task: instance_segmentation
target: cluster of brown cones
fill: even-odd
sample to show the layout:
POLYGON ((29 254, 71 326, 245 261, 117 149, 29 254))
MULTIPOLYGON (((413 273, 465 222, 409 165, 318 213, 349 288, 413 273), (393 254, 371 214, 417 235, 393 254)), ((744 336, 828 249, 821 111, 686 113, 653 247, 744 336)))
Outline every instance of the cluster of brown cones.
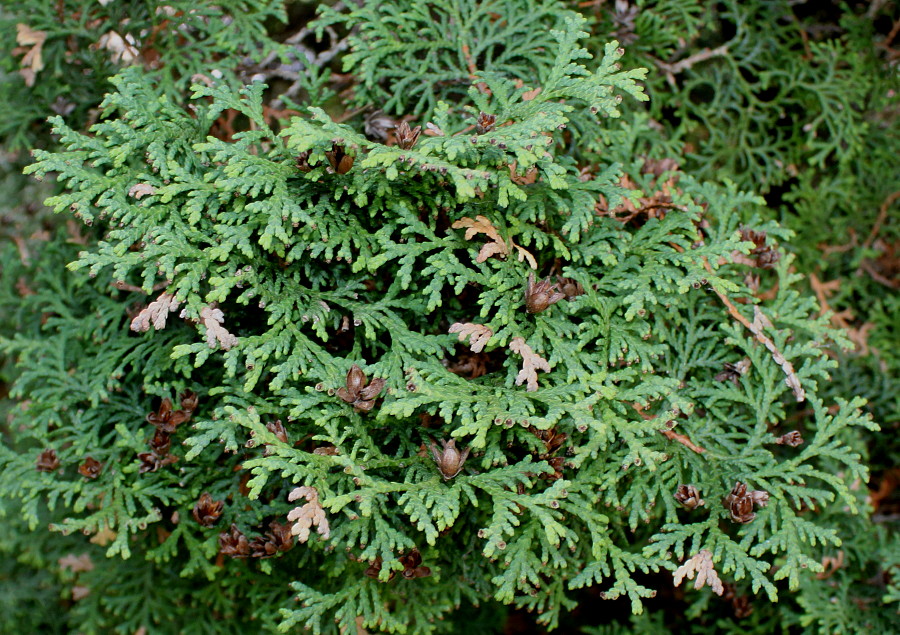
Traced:
MULTIPOLYGON (((426 566, 422 566, 422 558, 418 549, 413 549, 410 553, 402 555, 398 560, 403 567, 401 576, 406 579, 413 579, 423 577, 431 576, 431 569, 426 566)), ((374 579, 378 579, 381 572, 383 563, 382 559, 378 556, 364 572, 366 576, 374 579)), ((396 572, 393 569, 389 574, 387 582, 393 580, 396 572)))
POLYGON ((262 535, 250 540, 241 532, 235 524, 231 525, 229 531, 220 533, 219 538, 220 553, 235 558, 269 558, 279 553, 289 551, 293 546, 293 537, 289 525, 284 525, 276 521, 270 521, 269 530, 262 535))
MULTIPOLYGON (((769 494, 761 490, 748 490, 747 485, 737 482, 728 496, 723 499, 722 503, 728 511, 732 521, 741 524, 745 524, 754 520, 756 516, 753 506, 764 507, 768 504, 769 494)), ((673 497, 688 510, 692 510, 704 505, 705 501, 701 499, 698 490, 692 485, 679 485, 673 497)))
POLYGON ((153 412, 147 415, 146 421, 156 428, 154 435, 148 442, 151 451, 137 454, 141 464, 139 473, 154 472, 164 466, 168 465, 177 461, 177 457, 169 453, 171 442, 171 436, 180 424, 189 421, 198 404, 198 395, 192 391, 188 390, 180 395, 180 409, 174 411, 172 401, 168 398, 163 399, 157 412, 153 412))

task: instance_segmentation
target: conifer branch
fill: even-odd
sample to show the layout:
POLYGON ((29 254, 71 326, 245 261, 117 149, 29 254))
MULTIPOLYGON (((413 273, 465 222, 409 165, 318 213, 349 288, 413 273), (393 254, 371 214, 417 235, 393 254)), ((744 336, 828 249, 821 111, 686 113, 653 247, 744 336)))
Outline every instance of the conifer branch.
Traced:
MULTIPOLYGON (((797 402, 805 401, 805 392, 795 371, 792 364, 788 361, 771 340, 761 330, 767 325, 771 327, 771 323, 757 306, 755 309, 755 317, 753 323, 744 317, 726 295, 712 285, 713 292, 718 296, 732 316, 753 334, 755 338, 768 349, 774 360, 781 368, 786 376, 785 382, 792 390, 797 402)), ((714 273, 705 256, 703 260, 704 267, 710 274, 714 273)))

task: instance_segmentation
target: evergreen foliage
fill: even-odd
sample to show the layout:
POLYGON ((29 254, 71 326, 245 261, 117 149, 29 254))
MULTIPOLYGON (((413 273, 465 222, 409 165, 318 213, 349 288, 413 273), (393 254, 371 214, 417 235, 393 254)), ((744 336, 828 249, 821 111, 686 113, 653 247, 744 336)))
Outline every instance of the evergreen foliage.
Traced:
MULTIPOLYGON (((806 285, 811 255, 782 210, 813 205, 811 191, 828 178, 872 179, 893 164, 886 149, 861 162, 876 133, 854 104, 886 92, 889 80, 846 68, 847 48, 867 37, 862 16, 847 14, 847 41, 809 42, 810 60, 780 65, 764 48, 793 42, 783 3, 724 3, 712 14, 692 0, 658 2, 629 23, 624 2, 583 16, 551 0, 458 1, 391 0, 325 8, 311 30, 347 33, 343 70, 358 78, 350 96, 330 90, 328 69, 309 69, 296 103, 260 81, 240 86, 240 60, 281 47, 265 35, 264 20, 284 16, 278 2, 224 3, 232 22, 166 3, 195 30, 197 55, 121 69, 88 128, 84 118, 103 86, 87 84, 80 116, 51 118, 55 146, 36 150, 29 168, 61 223, 30 213, 11 223, 19 240, 0 244, 0 343, 11 400, 0 454, 3 531, 0 583, 20 586, 8 613, 21 628, 96 633, 257 632, 499 632, 504 610, 528 610, 543 628, 571 630, 591 624, 578 614, 596 596, 626 610, 620 623, 587 627, 583 632, 892 631, 897 611, 872 609, 900 598, 895 577, 881 590, 865 582, 900 562, 897 538, 868 520, 866 437, 879 430, 851 376, 836 360, 856 345, 806 285), (674 86, 659 67, 719 21, 737 24, 726 53, 697 63, 674 86), (657 606, 687 570, 682 616, 664 616, 657 606), (30 607, 63 593, 70 611, 41 619, 30 607), (389 135, 373 131, 374 105, 394 120, 389 135), (763 103, 758 96, 777 84, 789 96, 763 103), (776 128, 781 111, 811 117, 776 128), (755 195, 791 184, 780 202, 755 195), (717 88, 708 102, 691 101, 703 85, 717 88), (216 58, 222 77, 196 70, 216 58), (279 96, 291 110, 272 110, 279 96)), ((3 129, 5 144, 32 143, 26 131, 65 86, 47 82, 31 114, 3 129)), ((48 31, 47 49, 64 60, 67 32, 35 20, 30 27, 48 31)), ((151 2, 130 18, 137 38, 161 17, 151 2)), ((166 25, 167 46, 178 47, 188 28, 166 25)), ((120 25, 123 4, 93 7, 120 25)), ((113 72, 95 50, 97 79, 113 72)), ((895 309, 889 296, 880 309, 885 322, 895 309)))
POLYGON ((6 147, 13 150, 45 143, 45 120, 53 111, 78 127, 97 115, 94 110, 110 87, 106 80, 123 66, 141 62, 159 89, 177 100, 198 77, 216 77, 237 86, 240 72, 235 62, 248 55, 257 58, 278 50, 278 44, 267 36, 266 23, 272 19, 286 19, 283 3, 270 0, 224 0, 212 5, 181 0, 134 2, 84 0, 35 1, 0 9, 0 110, 6 114, 0 124, 0 139, 6 147))

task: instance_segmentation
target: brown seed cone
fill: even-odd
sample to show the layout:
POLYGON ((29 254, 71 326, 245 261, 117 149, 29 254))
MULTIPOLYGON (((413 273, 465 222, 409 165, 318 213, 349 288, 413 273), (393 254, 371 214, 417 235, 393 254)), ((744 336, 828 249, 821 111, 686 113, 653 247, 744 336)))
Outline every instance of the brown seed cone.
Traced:
POLYGON ((157 412, 148 414, 146 418, 147 422, 155 426, 158 430, 167 434, 171 434, 175 432, 178 425, 190 419, 190 413, 180 410, 173 410, 172 401, 168 398, 163 399, 157 412))
POLYGON ((557 286, 560 292, 564 294, 567 299, 572 299, 585 293, 583 286, 578 282, 570 278, 559 276, 557 276, 557 286))
POLYGON ((386 382, 384 378, 375 378, 364 388, 359 393, 359 398, 363 401, 373 401, 382 390, 386 382))
POLYGON ((283 443, 287 443, 288 439, 286 430, 281 420, 275 420, 277 421, 267 423, 266 427, 268 431, 275 435, 276 438, 283 443))
POLYGON ((732 602, 735 618, 740 620, 750 616, 753 612, 753 606, 749 597, 745 595, 740 595, 733 598, 732 602))
POLYGON ((744 259, 745 264, 751 264, 760 268, 774 268, 780 260, 780 253, 772 246, 766 244, 767 236, 765 231, 758 232, 744 227, 741 231, 741 240, 746 241, 753 242, 755 246, 750 253, 751 262, 748 262, 744 259))
POLYGON ((170 437, 167 433, 157 430, 152 438, 148 442, 152 452, 160 456, 165 456, 169 451, 171 443, 170 437))
POLYGON ((568 437, 568 435, 553 428, 546 430, 540 430, 532 427, 528 429, 543 442, 545 446, 545 454, 551 454, 561 447, 568 437))
POLYGON ((767 247, 756 254, 757 266, 761 268, 768 269, 774 268, 780 260, 781 254, 772 247, 767 247))
POLYGON ((346 380, 346 386, 338 389, 335 394, 345 402, 352 404, 357 411, 371 411, 374 406, 377 397, 385 385, 385 380, 380 378, 373 379, 367 386, 368 379, 358 365, 354 364, 348 372, 346 380))
POLYGON ((545 459, 554 471, 550 473, 543 473, 538 477, 545 480, 553 481, 561 479, 563 475, 563 469, 565 465, 565 457, 551 457, 546 459, 545 459))
POLYGON ((354 161, 354 157, 346 154, 344 146, 333 142, 332 150, 324 152, 327 160, 328 160, 332 170, 338 174, 346 174, 352 168, 354 161))
MULTIPOLYGON (((268 431, 275 435, 276 438, 283 443, 288 443, 287 432, 283 424, 280 420, 277 420, 272 422, 267 423, 266 427, 268 431)), ((265 443, 264 456, 269 456, 274 453, 269 443, 265 443)))
POLYGON ((155 472, 162 467, 173 463, 177 461, 177 457, 170 454, 159 455, 154 452, 147 452, 143 453, 139 453, 138 457, 141 462, 139 469, 139 473, 155 472))
POLYGON ((422 562, 421 554, 417 549, 413 549, 410 553, 404 555, 399 558, 399 562, 403 565, 404 569, 402 573, 403 578, 411 579, 429 576, 431 573, 430 567, 421 566, 422 562))
POLYGON ((463 350, 454 359, 445 362, 448 370, 453 373, 470 379, 474 379, 484 375, 488 372, 488 362, 491 358, 485 353, 480 353, 476 354, 472 353, 467 350, 463 350))
POLYGON ((397 125, 395 120, 379 109, 366 115, 364 119, 364 131, 366 136, 370 138, 383 143, 388 140, 389 134, 397 125))
POLYGON ((753 490, 748 492, 747 485, 737 482, 729 495, 723 500, 723 504, 729 512, 733 522, 743 524, 748 523, 755 519, 754 504, 760 507, 764 507, 768 502, 768 493, 760 490, 753 490))
POLYGON ((308 160, 310 156, 310 151, 304 151, 297 155, 295 159, 295 165, 299 171, 306 173, 309 172, 313 169, 308 160))
POLYGON ((222 514, 222 510, 224 505, 224 501, 214 501, 208 493, 204 492, 193 508, 192 513, 195 520, 201 525, 205 527, 210 527, 216 523, 222 514))
POLYGON ((83 476, 90 479, 94 479, 98 477, 102 469, 102 464, 91 457, 87 457, 83 463, 78 467, 78 472, 83 476))
POLYGON ((750 362, 749 358, 745 358, 740 361, 735 363, 724 362, 724 370, 717 374, 714 378, 715 381, 729 381, 737 386, 740 382, 740 377, 744 375, 750 367, 750 362))
POLYGON ((36 470, 43 472, 52 472, 58 469, 60 464, 54 449, 45 449, 38 457, 36 464, 36 470))
POLYGON ((796 431, 791 431, 777 438, 775 442, 780 445, 787 445, 791 447, 797 447, 805 442, 800 433, 801 432, 795 430, 796 431))
POLYGON ((480 112, 476 120, 476 132, 480 135, 488 133, 494 129, 496 121, 496 115, 480 112))
POLYGON ((220 553, 235 558, 247 558, 250 554, 250 546, 244 534, 239 530, 235 524, 232 524, 229 531, 219 533, 219 539, 220 553))
POLYGON ((461 470, 468 456, 470 449, 466 448, 461 453, 456 447, 456 442, 454 438, 449 441, 441 440, 443 449, 439 450, 433 441, 429 442, 433 458, 444 479, 447 480, 454 478, 461 470))
POLYGON ((367 383, 367 378, 365 374, 359 366, 355 364, 351 366, 346 377, 346 389, 338 390, 338 396, 342 398, 345 402, 351 403, 357 400, 360 396, 360 392, 367 383), (343 390, 345 394, 341 394, 343 390))
POLYGON ((186 390, 179 395, 181 409, 186 412, 190 416, 197 408, 199 398, 197 394, 190 390, 186 390))
MULTIPOLYGON (((379 576, 382 569, 382 561, 381 557, 377 557, 364 572, 366 576, 377 580, 379 576)), ((387 581, 391 581, 395 576, 395 571, 392 570, 389 574, 387 581)))
POLYGON ((527 312, 532 313, 539 313, 545 310, 550 306, 566 297, 564 293, 558 291, 556 283, 552 283, 549 278, 543 280, 536 283, 533 273, 530 273, 525 292, 525 303, 527 312))
POLYGON ((268 558, 273 556, 280 552, 289 551, 293 546, 293 536, 290 530, 290 525, 283 525, 277 521, 272 521, 269 526, 270 530, 263 536, 253 539, 250 543, 250 552, 253 557, 262 558, 268 558))
POLYGON ((395 134, 398 146, 403 149, 408 150, 412 148, 416 144, 421 132, 421 126, 417 126, 411 130, 407 121, 403 121, 395 127, 395 134))
POLYGON ((693 510, 700 506, 704 506, 705 502, 702 498, 701 500, 698 490, 692 485, 685 485, 683 484, 678 486, 674 498, 688 510, 693 510))
POLYGON ((744 595, 738 595, 737 590, 735 585, 731 583, 727 583, 723 584, 724 592, 722 595, 722 599, 731 603, 733 608, 734 614, 737 619, 742 619, 748 617, 753 611, 753 606, 748 596, 744 595))

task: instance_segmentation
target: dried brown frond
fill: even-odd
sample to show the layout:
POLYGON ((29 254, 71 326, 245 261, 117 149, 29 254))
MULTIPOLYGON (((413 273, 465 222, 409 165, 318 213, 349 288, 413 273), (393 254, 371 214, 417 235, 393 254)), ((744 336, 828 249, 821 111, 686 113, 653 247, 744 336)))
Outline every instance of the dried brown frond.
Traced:
MULTIPOLYGON (((712 286, 713 290, 723 303, 731 315, 754 335, 758 342, 764 345, 771 354, 773 359, 782 369, 786 376, 785 382, 792 390, 797 402, 805 401, 805 392, 792 365, 777 348, 772 340, 763 333, 763 328, 772 328, 772 324, 757 306, 754 306, 754 319, 752 323, 740 313, 737 308, 724 293, 712 286)), ((704 256, 703 262, 704 266, 709 273, 713 273, 708 261, 704 256)))
POLYGON ((292 502, 302 498, 308 501, 303 505, 295 508, 288 513, 287 520, 293 523, 290 530, 291 534, 298 537, 300 544, 308 541, 313 524, 317 527, 317 533, 325 539, 330 538, 330 527, 324 510, 319 501, 318 491, 314 487, 302 486, 296 488, 289 493, 288 500, 292 502))
POLYGON ((162 293, 156 300, 150 303, 147 307, 140 311, 136 317, 131 321, 130 330, 138 332, 144 332, 148 331, 151 325, 157 330, 163 329, 166 325, 168 314, 175 311, 181 303, 173 295, 168 293, 162 293))
POLYGON ((201 321, 207 329, 206 337, 207 345, 211 348, 216 348, 217 343, 226 351, 238 344, 238 338, 226 330, 223 325, 224 321, 224 315, 221 310, 212 306, 206 306, 201 310, 200 317, 201 321))
POLYGON ((493 333, 488 327, 479 324, 471 323, 460 323, 458 322, 451 325, 449 329, 449 333, 459 333, 458 337, 459 341, 463 341, 468 337, 470 337, 469 345, 472 352, 476 353, 480 353, 488 342, 493 333))
POLYGON ((495 255, 505 258, 511 253, 511 249, 515 249, 518 254, 518 261, 527 261, 532 268, 537 270, 537 263, 532 254, 522 247, 514 243, 511 239, 507 242, 503 240, 498 231, 485 216, 479 215, 474 219, 464 217, 454 222, 451 226, 454 229, 466 228, 465 239, 469 240, 477 234, 481 233, 486 235, 491 241, 483 245, 475 261, 480 263, 495 255))
POLYGON ((551 369, 547 360, 534 353, 522 337, 516 337, 510 342, 509 349, 523 357, 523 364, 522 368, 518 374, 515 382, 517 386, 526 383, 526 390, 532 392, 538 390, 538 382, 537 371, 542 370, 548 373, 551 369))
POLYGON ((701 550, 700 552, 686 561, 673 574, 674 585, 678 587, 686 576, 688 580, 693 580, 696 574, 696 579, 694 583, 694 588, 699 590, 705 585, 709 586, 713 592, 721 596, 724 591, 723 584, 713 566, 712 553, 707 550, 701 550))

